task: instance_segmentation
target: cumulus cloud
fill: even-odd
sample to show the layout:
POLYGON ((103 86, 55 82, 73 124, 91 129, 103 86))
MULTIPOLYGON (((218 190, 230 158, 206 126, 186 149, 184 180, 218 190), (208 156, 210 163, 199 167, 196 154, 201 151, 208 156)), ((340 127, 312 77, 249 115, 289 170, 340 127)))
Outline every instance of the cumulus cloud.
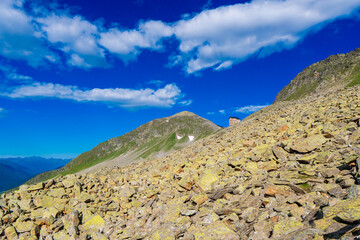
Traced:
POLYGON ((46 36, 48 41, 54 44, 69 56, 68 63, 71 65, 83 68, 98 67, 103 67, 108 65, 105 58, 104 50, 97 45, 98 31, 98 27, 95 25, 84 19, 80 16, 71 17, 66 15, 53 15, 55 14, 42 18, 36 19, 41 25, 42 30, 46 36))
MULTIPOLYGON (((136 28, 130 29, 115 27, 108 29, 98 22, 91 22, 84 17, 55 9, 43 11, 41 17, 33 16, 23 9, 22 0, 1 0, 0 5, 0 55, 7 58, 24 60, 34 67, 46 62, 58 62, 59 57, 51 49, 55 48, 61 51, 68 65, 88 69, 94 67, 109 67, 108 58, 117 57, 126 62, 134 60, 143 50, 158 51, 163 49, 163 42, 175 37, 179 42, 178 49, 170 52, 171 59, 169 65, 183 64, 189 74, 208 68, 212 68, 217 71, 227 69, 253 55, 263 57, 277 51, 281 51, 292 47, 306 36, 309 32, 317 30, 338 18, 348 16, 360 7, 360 0, 254 0, 250 2, 218 7, 214 9, 209 9, 212 5, 210 0, 201 12, 193 16, 189 15, 172 23, 151 20, 140 22, 136 28)), ((111 23, 113 27, 122 23, 111 23)))
POLYGON ((0 3, 0 55, 9 59, 18 60, 25 60, 30 65, 36 67, 49 61, 51 62, 56 61, 57 57, 55 54, 48 49, 39 32, 35 30, 35 28, 32 22, 34 20, 31 16, 27 15, 23 9, 23 1, 7 0, 2 0, 0 3))
POLYGON ((242 107, 236 109, 235 112, 240 113, 247 114, 255 112, 259 110, 268 106, 270 105, 251 105, 242 107))
POLYGON ((292 46, 306 35, 312 28, 321 24, 345 15, 349 14, 360 5, 359 0, 350 0, 345 2, 341 0, 306 0, 302 1, 294 0, 255 0, 248 3, 225 6, 210 10, 205 10, 191 19, 179 21, 176 25, 175 30, 176 37, 181 41, 180 46, 180 51, 184 54, 190 55, 190 59, 186 62, 186 69, 189 74, 205 68, 213 67, 217 70, 228 68, 252 54, 258 52, 259 56, 263 56, 272 52, 281 50, 292 46))
POLYGON ((0 107, 0 113, 6 110, 4 110, 4 109, 0 107))
POLYGON ((359 0, 305 0, 301 1, 295 0, 254 0, 249 3, 231 5, 203 11, 191 19, 181 20, 175 24, 175 35, 180 41, 180 52, 185 56, 186 62, 186 69, 189 74, 203 69, 212 67, 216 70, 228 68, 251 55, 257 53, 262 56, 291 47, 300 40, 314 27, 322 23, 326 23, 339 17, 347 15, 360 6, 359 0))
POLYGON ((181 90, 174 84, 169 84, 162 88, 156 90, 148 88, 144 89, 111 88, 103 89, 96 88, 88 90, 83 90, 76 86, 68 86, 59 84, 34 82, 33 84, 20 86, 15 88, 11 91, 6 93, 0 93, 0 96, 12 98, 54 98, 74 100, 80 102, 102 102, 117 105, 123 107, 171 107, 176 104, 178 99, 182 98, 181 90))
POLYGON ((172 28, 168 25, 160 21, 149 21, 140 24, 138 29, 130 30, 121 30, 117 28, 113 28, 106 32, 101 33, 100 36, 99 44, 106 48, 110 53, 115 54, 121 59, 126 61, 134 59, 140 53, 141 49, 145 49, 158 50, 162 48, 161 40, 162 38, 171 36, 173 33, 172 28))

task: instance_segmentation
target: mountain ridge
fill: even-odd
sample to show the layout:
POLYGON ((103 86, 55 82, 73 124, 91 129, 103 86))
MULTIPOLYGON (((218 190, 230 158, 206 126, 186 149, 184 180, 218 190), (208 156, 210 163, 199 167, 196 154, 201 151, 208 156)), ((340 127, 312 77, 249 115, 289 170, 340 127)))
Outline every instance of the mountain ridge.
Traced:
POLYGON ((329 88, 337 88, 350 87, 360 83, 360 48, 358 48, 346 54, 342 54, 332 55, 321 61, 313 64, 307 67, 302 71, 286 86, 278 93, 275 99, 275 102, 283 101, 296 100, 312 94, 315 94, 324 91, 329 88))
MULTIPOLYGON (((208 120, 188 111, 184 111, 168 117, 153 120, 140 126, 133 130, 118 137, 112 138, 99 144, 92 149, 79 155, 61 169, 44 173, 30 180, 28 183, 32 183, 53 177, 59 174, 64 175, 81 171, 91 167, 93 170, 96 165, 116 158, 119 166, 123 165, 121 161, 129 163, 139 160, 145 160, 159 154, 165 154, 172 150, 180 149, 191 142, 205 137, 221 128, 208 120), (125 158, 120 156, 128 156, 125 158)), ((102 167, 108 166, 105 164, 101 164, 102 167)))

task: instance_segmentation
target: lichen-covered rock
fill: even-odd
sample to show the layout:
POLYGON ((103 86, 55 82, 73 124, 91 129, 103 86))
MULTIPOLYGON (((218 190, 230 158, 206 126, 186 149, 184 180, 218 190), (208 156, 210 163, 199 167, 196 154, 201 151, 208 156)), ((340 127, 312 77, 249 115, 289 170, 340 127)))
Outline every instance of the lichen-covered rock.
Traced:
POLYGON ((204 203, 209 199, 207 195, 205 194, 198 194, 200 195, 196 195, 191 198, 192 201, 198 205, 200 205, 204 203))
POLYGON ((327 141, 325 137, 321 135, 315 135, 307 138, 297 139, 294 141, 291 147, 292 150, 301 153, 307 153, 319 148, 327 141))
POLYGON ((215 170, 211 170, 209 169, 204 171, 197 182, 198 187, 202 190, 205 191, 211 190, 216 182, 218 182, 219 178, 219 177, 215 170))
POLYGON ((85 223, 83 226, 83 228, 87 231, 95 230, 99 231, 103 229, 105 225, 105 221, 101 216, 97 215, 96 215, 86 222, 85 223))
POLYGON ((338 214, 337 213, 337 218, 338 217, 343 221, 351 224, 356 222, 360 220, 360 209, 358 208, 354 208, 356 209, 345 209, 347 210, 338 214))
POLYGON ((4 230, 5 235, 8 240, 16 240, 18 239, 18 235, 15 228, 12 226, 8 227, 4 230))
POLYGON ((301 221, 294 219, 288 219, 280 221, 276 224, 275 225, 273 231, 273 238, 278 239, 283 236, 285 236, 302 228, 304 225, 301 221))
POLYGON ((151 236, 151 239, 156 240, 174 240, 176 239, 171 230, 167 228, 162 228, 164 229, 159 229, 153 232, 151 236))
POLYGON ((195 240, 207 239, 210 240, 237 240, 241 238, 237 235, 237 234, 221 221, 217 221, 217 222, 212 223, 205 227, 197 229, 196 228, 192 229, 190 229, 190 231, 193 235, 195 240))
POLYGON ((42 182, 35 184, 31 186, 26 189, 28 191, 33 191, 40 190, 44 188, 44 183, 42 182))
POLYGON ((18 233, 29 232, 30 232, 35 225, 32 221, 21 222, 19 221, 14 223, 13 224, 13 225, 18 233))

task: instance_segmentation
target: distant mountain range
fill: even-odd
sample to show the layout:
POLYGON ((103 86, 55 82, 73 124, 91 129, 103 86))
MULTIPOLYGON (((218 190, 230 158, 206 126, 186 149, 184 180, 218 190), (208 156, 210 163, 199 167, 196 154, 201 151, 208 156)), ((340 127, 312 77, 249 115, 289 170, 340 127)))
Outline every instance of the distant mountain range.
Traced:
POLYGON ((63 166, 68 163, 72 159, 57 159, 53 158, 31 157, 18 157, 14 158, 0 158, 0 192, 8 190, 17 187, 38 174, 47 171, 56 169, 63 166))
POLYGON ((184 111, 169 117, 154 120, 143 125, 130 132, 118 137, 110 139, 108 141, 101 143, 91 150, 80 155, 63 167, 57 170, 43 173, 32 179, 27 183, 32 183, 42 181, 60 175, 65 175, 82 171, 87 172, 106 167, 110 167, 126 165, 132 163, 147 160, 151 158, 163 156, 168 154, 174 150, 178 150, 192 143, 213 133, 221 128, 210 121, 190 112, 184 111))

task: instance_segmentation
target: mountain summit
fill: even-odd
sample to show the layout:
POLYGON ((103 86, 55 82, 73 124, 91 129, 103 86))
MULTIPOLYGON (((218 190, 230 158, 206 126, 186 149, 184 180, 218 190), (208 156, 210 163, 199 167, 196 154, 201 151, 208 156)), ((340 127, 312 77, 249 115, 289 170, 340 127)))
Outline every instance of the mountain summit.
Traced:
POLYGON ((172 116, 153 120, 143 125, 130 132, 118 137, 110 139, 108 141, 101 143, 91 150, 80 155, 74 159, 62 168, 57 170, 44 173, 34 178, 29 182, 35 182, 53 177, 59 174, 64 175, 81 171, 86 172, 97 170, 101 168, 120 166, 132 163, 146 160, 150 158, 163 156, 174 150, 178 150, 191 143, 207 136, 222 128, 209 121, 193 113, 187 111, 183 111, 172 116))

